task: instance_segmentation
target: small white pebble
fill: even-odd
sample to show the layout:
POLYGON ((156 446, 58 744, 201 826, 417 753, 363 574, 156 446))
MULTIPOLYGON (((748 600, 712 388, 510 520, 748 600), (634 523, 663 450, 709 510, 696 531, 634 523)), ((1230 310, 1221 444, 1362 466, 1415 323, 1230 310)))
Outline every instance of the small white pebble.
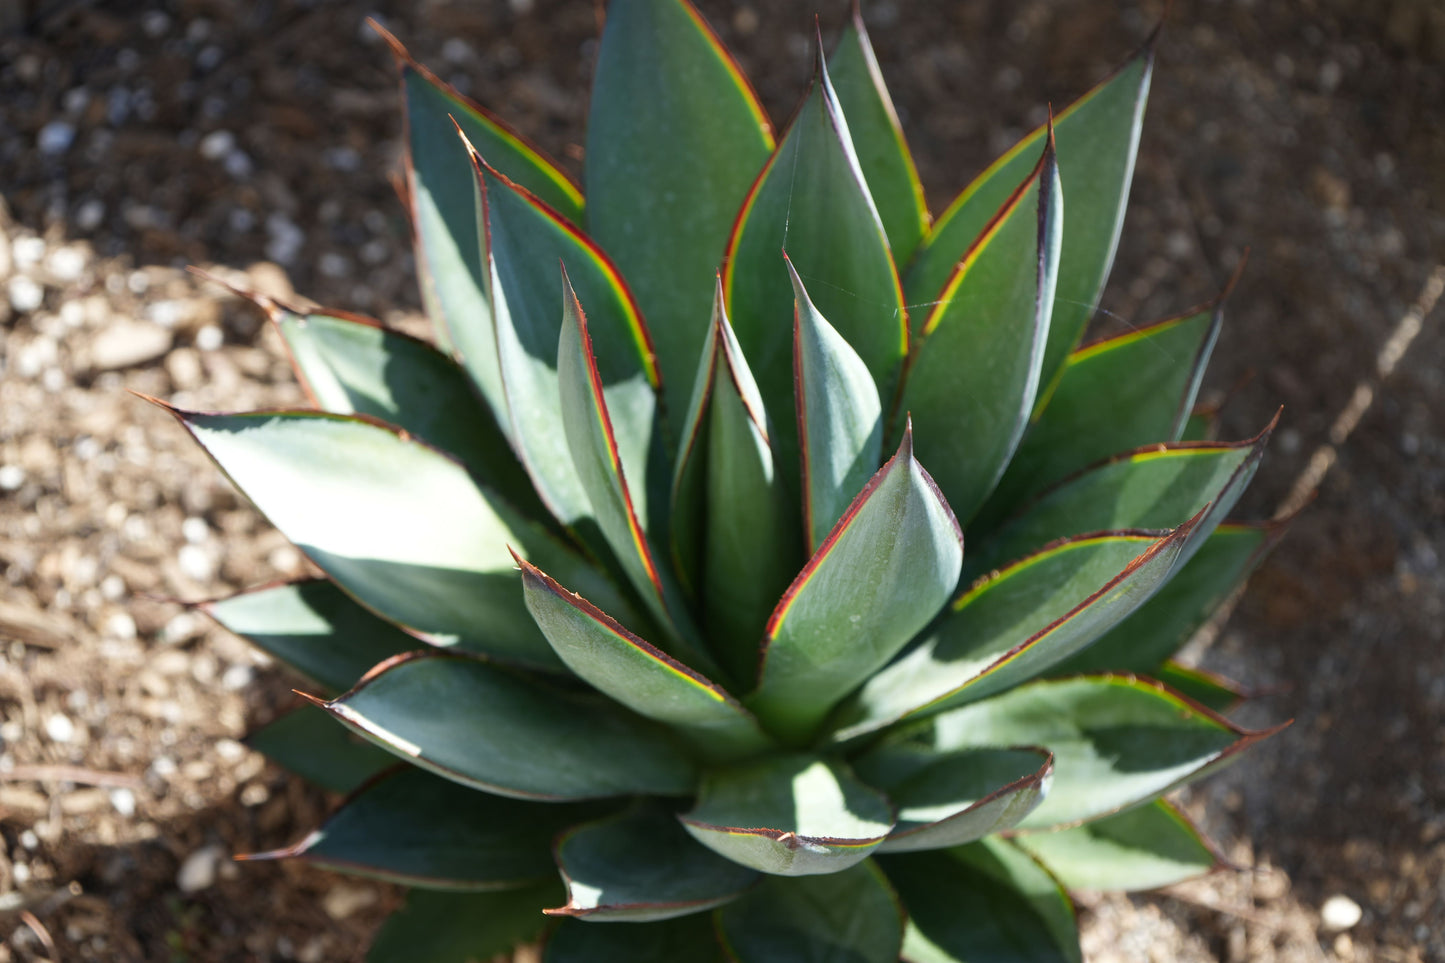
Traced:
POLYGON ((290 574, 297 572, 302 566, 303 560, 301 554, 293 545, 282 545, 271 552, 268 557, 268 563, 274 568, 283 573, 290 574))
POLYGON ((16 491, 23 485, 26 479, 26 472, 20 465, 10 465, 0 466, 0 490, 9 491, 16 491))
POLYGON ((12 243, 12 253, 16 266, 23 270, 30 268, 40 263, 44 257, 46 250, 45 242, 41 238, 31 235, 15 238, 12 243))
POLYGON ((8 286, 8 294, 12 308, 18 313, 24 314, 34 311, 42 305, 44 296, 43 288, 35 281, 21 274, 10 279, 8 286))
POLYGON ((23 886, 30 880, 31 872, 30 868, 26 863, 17 862, 12 867, 11 871, 14 882, 19 886, 23 886))
POLYGON ((190 854, 183 862, 177 875, 176 884, 179 890, 184 893, 193 893, 207 889, 216 883, 220 862, 226 856, 220 846, 212 844, 201 848, 190 854))
POLYGON ((223 159, 235 147, 235 137, 231 131, 224 129, 218 129, 207 134, 201 138, 198 147, 200 153, 205 159, 214 161, 223 159))
POLYGON ((76 727, 69 717, 60 713, 54 713, 47 718, 44 725, 47 736, 53 741, 59 743, 70 743, 76 736, 76 727))
POLYGON ((23 848, 32 851, 39 847, 39 839, 36 833, 30 829, 26 829, 19 835, 19 840, 23 848))
POLYGON ((223 674, 221 681, 222 688, 228 691, 237 691, 250 685, 254 676, 254 671, 250 666, 237 664, 228 667, 223 674))
POLYGON ((207 582, 214 576, 214 567, 210 555, 202 546, 188 544, 179 549, 178 558, 179 567, 186 576, 198 582, 207 582))
POLYGON ((100 590, 102 597, 108 601, 115 602, 123 598, 126 593, 126 584, 123 578, 115 574, 109 574, 100 582, 100 590))
POLYGON ((203 544, 210 536, 210 528, 203 518, 192 516, 186 518, 182 524, 182 534, 187 542, 193 544, 203 544))
POLYGON ((177 766, 175 762, 171 757, 162 755, 155 758, 152 762, 150 768, 150 772, 159 778, 164 779, 177 773, 177 766))
POLYGON ((75 125, 63 120, 54 120, 42 127, 37 138, 37 145, 42 154, 53 156, 65 153, 74 141, 75 133, 75 125))
POLYGON ((99 227, 104 218, 105 212, 105 204, 97 199, 91 198, 81 203, 74 214, 76 226, 82 231, 89 232, 99 227))
POLYGON ((110 803, 116 812, 124 818, 129 818, 135 814, 136 802, 134 793, 129 788, 119 787, 111 790, 109 794, 110 803))
POLYGON ((134 639, 137 634, 137 626, 132 616, 125 612, 117 612, 107 618, 104 625, 104 634, 109 637, 124 640, 134 639))
POLYGON ((1363 911, 1359 904, 1343 894, 1338 894, 1328 898, 1321 908, 1321 927, 1328 932, 1339 932, 1347 930, 1359 923, 1363 915, 1363 911))
POLYGON ((243 180, 249 177, 254 171, 254 165, 249 156, 242 150, 232 150, 224 158, 223 167, 227 174, 238 180, 243 180))
POLYGON ((222 759, 229 762, 236 762, 243 758, 247 751, 243 744, 233 739, 220 739, 215 743, 214 748, 218 756, 222 759))
POLYGON ((46 260, 46 264, 49 271, 58 281, 69 282, 79 279, 85 269, 87 260, 84 251, 74 246, 66 246, 55 249, 46 260))
POLYGON ((161 638, 165 645, 176 645, 194 638, 202 630, 202 625, 195 615, 189 612, 181 612, 170 619, 162 629, 161 638))
POLYGON ((202 351, 211 351, 218 350, 224 344, 224 334, 218 325, 209 324, 202 327, 195 336, 195 346, 202 351))

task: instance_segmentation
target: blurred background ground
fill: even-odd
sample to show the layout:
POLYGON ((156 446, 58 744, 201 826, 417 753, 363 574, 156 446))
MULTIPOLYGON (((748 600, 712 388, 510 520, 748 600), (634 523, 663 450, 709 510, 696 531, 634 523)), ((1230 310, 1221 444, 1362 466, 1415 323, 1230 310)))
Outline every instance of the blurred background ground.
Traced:
MULTIPOLYGON (((360 24, 377 14, 425 60, 578 171, 597 17, 586 0, 131 0, 0 0, 0 696, 0 960, 353 960, 396 893, 291 865, 232 865, 227 854, 290 842, 322 816, 329 801, 287 780, 238 741, 291 702, 286 677, 166 598, 201 599, 303 571, 300 555, 252 514, 171 421, 125 388, 199 409, 298 403, 291 375, 257 313, 180 270, 193 263, 267 293, 302 296, 404 322, 418 311, 405 223, 387 178, 399 159, 400 118, 389 55, 360 24)), ((1205 665, 1275 693, 1242 711, 1252 725, 1294 717, 1296 725, 1187 798, 1245 873, 1222 874, 1157 895, 1084 899, 1085 943, 1092 960, 1445 961, 1445 448, 1445 338, 1437 309, 1384 379, 1375 359, 1445 254, 1445 10, 1434 0, 1179 0, 1163 39, 1128 221, 1101 329, 1165 316, 1213 294, 1247 245, 1251 264, 1232 300, 1205 394, 1222 401, 1225 437, 1253 435, 1283 403, 1283 424, 1241 514, 1272 514, 1352 399, 1372 401, 1338 449, 1321 491, 1202 658, 1205 665)), ((935 212, 995 155, 1130 54, 1161 11, 1144 0, 871 1, 866 12, 935 212)), ((702 7, 752 75, 775 121, 784 123, 808 79, 813 8, 829 34, 842 22, 842 1, 708 2, 702 7)))

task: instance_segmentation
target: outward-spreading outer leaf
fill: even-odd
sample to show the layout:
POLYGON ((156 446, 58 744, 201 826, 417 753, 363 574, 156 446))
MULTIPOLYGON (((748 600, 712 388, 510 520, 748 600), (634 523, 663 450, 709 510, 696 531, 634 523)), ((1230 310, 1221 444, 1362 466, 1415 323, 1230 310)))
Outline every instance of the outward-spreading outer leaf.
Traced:
POLYGON ((247 736, 246 744, 285 769, 331 792, 350 793, 372 778, 396 763, 394 756, 353 733, 324 712, 311 705, 304 705, 278 717, 247 736))
POLYGON ((561 830, 596 813, 580 805, 540 806, 476 791, 417 768, 401 766, 369 783, 349 799, 322 826, 291 847, 242 857, 248 860, 299 858, 326 868, 427 888, 476 891, 507 889, 544 882, 552 876, 551 839, 561 830))
MULTIPOLYGON (((855 155, 849 131, 820 57, 813 87, 784 138, 758 178, 738 214, 726 256, 723 277, 729 316, 757 380, 768 411, 786 412, 793 401, 790 322, 794 297, 780 251, 786 247, 799 276, 808 284, 816 306, 866 363, 883 398, 891 398, 909 341, 901 288, 883 227, 855 155)), ((775 426, 782 441, 774 446, 787 461, 796 444, 796 425, 779 415, 775 426)))
POLYGON ((920 457, 938 468, 938 483, 960 517, 969 520, 1003 474, 1027 424, 1039 386, 1040 368, 1054 304, 1063 203, 1052 139, 1035 166, 959 262, 927 314, 918 334, 922 340, 906 376, 904 402, 919 433, 920 457))
POLYGON ((331 691, 343 691, 354 685, 369 668, 394 655, 422 647, 422 642, 358 604, 328 579, 312 579, 264 587, 200 605, 200 609, 222 625, 331 691))
POLYGON ((886 837, 895 824, 888 799, 862 783, 837 763, 807 754, 779 756, 735 768, 713 770, 705 775, 694 809, 679 817, 691 835, 704 845, 738 863, 773 875, 802 876, 835 873, 864 860, 886 837))
MULTIPOLYGON (((1068 353, 1075 347, 1096 306, 1114 258, 1133 171, 1153 62, 1153 37, 1143 49, 1117 71, 1052 120, 1062 186, 1069 199, 1068 217, 1064 225, 1055 302, 1041 373, 1041 384, 1047 389, 1068 353)), ((968 249, 1026 173, 1049 133, 1047 125, 1037 128, 972 182, 940 217, 905 275, 909 305, 934 301, 960 257, 968 249)))
POLYGON ((1285 523, 1258 525, 1228 523, 1220 525, 1200 546, 1196 553, 1151 600, 1088 648, 1061 662, 1053 671, 1064 674, 1113 670, 1120 671, 1151 672, 1180 649, 1252 572, 1284 534, 1285 523))
POLYGON ((723 688, 634 635, 581 597, 569 592, 544 573, 519 558, 526 603, 560 658, 581 678, 632 711, 664 723, 686 735, 700 750, 718 759, 759 752, 772 744, 754 717, 723 688))
POLYGON ((568 901, 563 907, 547 910, 548 914, 604 921, 654 922, 701 912, 730 902, 758 881, 758 874, 696 843, 666 806, 654 801, 639 801, 624 811, 574 828, 557 839, 555 859, 568 888, 568 901))
POLYGON ((666 731, 600 697, 572 692, 539 682, 535 677, 470 658, 439 654, 399 658, 381 667, 350 692, 322 705, 340 721, 398 756, 446 778, 484 791, 529 800, 566 801, 642 793, 686 794, 695 787, 695 767, 666 731))
POLYGON ((1103 458, 1150 443, 1180 441, 1222 320, 1223 296, 1217 301, 1189 313, 1086 346, 1069 355, 1052 390, 1022 442, 984 513, 995 520, 1024 499, 1103 458))
POLYGON ((770 611, 802 561, 800 540, 796 538, 796 509, 785 490, 772 446, 773 434, 758 389, 726 317, 720 280, 716 286, 712 323, 695 379, 673 481, 673 555, 680 577, 700 607, 704 629, 713 652, 734 680, 748 680, 755 670, 757 645, 770 611))
POLYGON ((949 711, 891 738, 920 742, 939 750, 1008 745, 1030 739, 1055 753, 1054 783, 1044 802, 1019 824, 1021 829, 1042 829, 1075 824, 1136 806, 1219 767, 1274 731, 1245 732, 1226 720, 1165 690, 1157 683, 1126 676, 1101 675, 1031 683, 994 698, 949 711))
POLYGON ((630 608, 600 574, 536 526, 476 486, 463 467, 438 451, 398 435, 391 427, 360 418, 309 412, 262 412, 238 415, 212 415, 171 410, 257 508, 343 589, 380 615, 421 632, 440 644, 452 644, 548 669, 561 666, 527 612, 518 591, 509 543, 617 611, 630 608))
POLYGON ((963 557, 963 534, 941 493, 914 456, 910 428, 895 455, 873 477, 783 596, 768 623, 757 690, 746 702, 771 730, 787 740, 804 743, 838 700, 890 660, 933 616, 955 588, 963 557))
POLYGON ((853 13, 826 64, 842 111, 847 119, 859 164, 884 226, 895 262, 905 265, 928 230, 929 220, 923 189, 865 27, 859 6, 855 3, 853 13))
POLYGON ((621 274, 600 248, 558 213, 493 168, 473 148, 475 206, 482 228, 501 377, 508 401, 514 445, 543 502, 564 525, 585 525, 593 514, 588 494, 573 464, 562 418, 558 345, 563 323, 564 286, 559 262, 576 294, 585 302, 591 324, 598 334, 596 368, 612 414, 618 454, 635 482, 640 517, 647 519, 649 481, 660 480, 660 445, 656 429, 658 375, 649 332, 621 274))
POLYGON ((415 889, 408 893, 404 907, 391 915, 381 927, 366 958, 367 963, 413 963, 420 959, 432 963, 470 963, 489 959, 537 939, 549 922, 536 909, 555 900, 562 886, 554 879, 542 884, 496 892, 449 892, 415 889))
MULTIPOLYGON (((612 0, 607 7, 587 125, 587 224, 590 234, 613 256, 633 287, 653 332, 663 379, 676 390, 686 388, 707 330, 709 281, 722 259, 732 221, 753 180, 774 148, 769 121, 733 59, 688 0, 612 0)), ((682 397, 675 397, 669 409, 674 419, 682 415, 682 397)))
POLYGON ((885 792, 898 809, 897 826, 878 851, 884 853, 950 848, 1010 829, 1036 807, 1048 790, 1054 760, 1048 751, 1036 748, 998 749, 974 749, 939 753, 926 746, 904 743, 887 743, 856 761, 856 772, 869 784, 885 792))
POLYGON ((302 313, 265 298, 258 300, 282 334, 299 378, 318 408, 335 413, 369 415, 389 423, 459 459, 478 480, 536 522, 550 520, 491 410, 481 401, 465 372, 431 345, 386 327, 370 318, 333 311, 302 313))
POLYGON ((910 963, 1013 963, 1023 959, 1039 963, 1082 963, 1074 907, 1058 881, 1032 858, 1006 841, 992 838, 952 850, 884 857, 878 860, 907 907, 909 918, 902 956, 910 963))
POLYGON ((1064 658, 1080 650, 1129 615, 1165 583, 1200 519, 1199 515, 1171 533, 1109 533, 1062 541, 976 584, 960 598, 920 644, 874 676, 834 715, 835 739, 847 740, 900 720, 930 714, 1006 690, 1040 674, 1064 658))
POLYGON ((1257 437, 1236 443, 1181 443, 1153 445, 1115 456, 1055 485, 1026 506, 984 543, 984 551, 971 556, 965 575, 977 575, 1018 558, 1057 539, 1089 532, 1131 529, 1166 529, 1178 526, 1208 506, 1209 510, 1195 527, 1191 542, 1176 564, 1183 565, 1224 518, 1252 478, 1279 415, 1257 437))
POLYGON ((802 472, 801 483, 804 527, 809 553, 817 549, 876 470, 881 458, 883 431, 881 403, 871 375, 862 360, 813 305, 800 278, 788 260, 788 268, 795 294, 794 349, 795 391, 802 472))
POLYGON ((495 169, 525 187, 574 222, 580 223, 583 202, 581 193, 554 164, 507 125, 442 82, 410 57, 398 41, 371 21, 394 51, 400 69, 406 118, 408 192, 416 242, 418 271, 423 302, 440 343, 457 352, 504 432, 510 433, 508 410, 498 364, 482 238, 473 210, 474 172, 456 137, 458 126, 495 169))
POLYGON ((1153 803, 1069 829, 1052 832, 1019 834, 1013 842, 1039 859, 1070 890, 1134 891, 1152 889, 1173 884, 1221 867, 1224 860, 1182 811, 1163 799, 1153 803))
POLYGON ((1215 712, 1225 713, 1233 709, 1246 699, 1258 694, 1247 691, 1237 683, 1218 675, 1193 667, 1187 667, 1171 659, 1151 671, 1150 675, 1173 691, 1215 712))
POLYGON ((739 963, 892 963, 897 963, 903 936, 903 910, 886 878, 871 860, 838 873, 796 878, 769 878, 751 892, 722 908, 717 915, 718 929, 731 957, 739 963))

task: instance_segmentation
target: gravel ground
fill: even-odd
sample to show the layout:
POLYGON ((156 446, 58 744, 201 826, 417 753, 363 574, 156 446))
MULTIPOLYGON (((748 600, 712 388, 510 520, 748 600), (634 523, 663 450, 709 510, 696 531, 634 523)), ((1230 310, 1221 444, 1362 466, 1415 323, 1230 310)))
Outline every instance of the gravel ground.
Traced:
MULTIPOLYGON (((316 823, 331 801, 288 780, 241 744, 245 733, 291 703, 287 677, 179 605, 304 571, 300 554, 254 515, 167 417, 126 390, 197 408, 240 409, 301 401, 275 339, 254 310, 183 270, 193 264, 247 288, 365 311, 409 327, 419 323, 404 217, 387 181, 400 153, 396 90, 388 54, 360 24, 377 14, 424 59, 577 169, 597 22, 586 1, 210 0, 0 1, 0 764, 0 960, 350 961, 397 895, 389 889, 285 864, 231 864, 228 854, 287 843, 316 823)), ((1445 343, 1437 311, 1410 315, 1445 256, 1445 11, 1433 0, 1180 0, 1164 38, 1125 238, 1100 330, 1148 321, 1210 296, 1247 246, 1251 264, 1235 294, 1205 394, 1223 403, 1222 434, 1251 435, 1282 402, 1285 421, 1241 514, 1266 517, 1325 467, 1318 493, 1222 630, 1196 642, 1191 655, 1269 695, 1242 710, 1249 724, 1295 718, 1294 726, 1186 798, 1243 870, 1132 898, 1084 897, 1085 944, 1090 960, 1445 961, 1445 566, 1445 343)), ((1121 61, 1151 28, 1159 3, 1094 0, 923 3, 871 0, 867 15, 935 210, 1014 138, 1121 61)), ((823 6, 824 32, 841 22, 841 2, 711 3, 702 6, 754 78, 773 117, 785 119, 807 80, 812 7, 823 6)))

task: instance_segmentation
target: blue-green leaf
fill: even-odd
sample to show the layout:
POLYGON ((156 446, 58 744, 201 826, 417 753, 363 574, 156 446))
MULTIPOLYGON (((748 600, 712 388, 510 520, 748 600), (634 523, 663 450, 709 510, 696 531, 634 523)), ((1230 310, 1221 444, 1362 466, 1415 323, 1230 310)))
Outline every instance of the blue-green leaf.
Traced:
POLYGON ((527 612, 518 588, 509 544, 626 618, 631 608, 603 576, 541 529, 480 488, 459 463, 385 425, 354 416, 282 411, 227 415, 180 412, 170 408, 236 485, 270 521, 349 594, 386 619, 408 626, 437 644, 458 646, 539 667, 558 669, 561 665, 527 612))
POLYGON ((1036 856, 1069 890, 1120 891, 1148 890, 1166 886, 1212 871, 1223 864, 1223 858, 1180 809, 1162 800, 1073 828, 1050 832, 1018 834, 1013 841, 1021 848, 1036 856))
POLYGON ((510 435, 510 420, 498 362, 482 237, 473 208, 474 173, 466 152, 457 141, 458 126, 496 169, 522 185, 574 223, 580 223, 583 206, 582 194, 556 166, 503 122, 444 83, 414 60, 394 37, 380 29, 396 56, 401 74, 407 144, 406 167, 422 299, 438 340, 447 349, 456 351, 490 407, 502 431, 510 435))
POLYGON ((896 112, 879 67, 857 3, 827 64, 842 112, 846 117, 860 166, 883 223, 895 263, 906 265, 930 226, 923 189, 896 112))
POLYGON ((1048 791, 1054 759, 1048 751, 1036 748, 1001 749, 969 749, 939 754, 927 746, 891 741, 864 755, 854 765, 862 780, 886 793, 898 810, 897 826, 878 851, 885 853, 947 848, 968 843, 1011 828, 1036 807, 1048 791))
POLYGON ((892 830, 894 822, 889 800, 837 764, 812 755, 800 754, 774 757, 736 768, 712 770, 705 774, 695 808, 679 817, 691 835, 704 845, 738 863, 773 875, 800 876, 835 873, 864 860, 892 830))
POLYGON ((922 341, 905 376, 904 409, 910 411, 919 432, 919 455, 936 468, 938 483, 959 516, 967 522, 997 484, 1024 433, 1040 382, 1040 368, 1051 323, 1064 209, 1053 145, 1049 140, 1035 166, 959 262, 925 317, 918 333, 922 341))
POLYGON ((475 891, 513 889, 548 880, 552 876, 551 843, 556 834, 578 820, 596 817, 596 808, 577 805, 541 805, 480 792, 414 767, 400 766, 363 787, 317 829, 291 847, 237 858, 252 860, 299 858, 322 867, 424 888, 475 891))
MULTIPOLYGON (((777 414, 793 404, 791 318, 794 298, 779 250, 786 248, 800 277, 809 285, 818 309, 864 360, 882 396, 891 399, 909 340, 900 284, 883 227, 855 155, 850 134, 820 56, 813 88, 742 206, 729 244, 723 274, 729 316, 757 380, 767 409, 777 414)), ((775 425, 780 439, 773 448, 790 472, 797 441, 796 424, 781 417, 775 425)))
POLYGON ((1048 797, 1020 824, 1020 829, 1039 829, 1076 824, 1136 806, 1224 765, 1244 749, 1276 731, 1246 732, 1221 717, 1166 690, 1157 683, 1130 676, 1087 676, 1030 683, 999 696, 946 712, 913 728, 899 731, 891 738, 928 745, 939 751, 975 747, 1008 746, 1030 741, 1051 750, 1055 756, 1054 782, 1048 797))
POLYGON ((564 426, 557 366, 565 296, 560 261, 597 334, 597 368, 612 416, 617 452, 634 483, 639 516, 647 522, 651 486, 664 481, 657 408, 658 375, 649 333, 621 274, 597 245, 569 222, 494 169, 474 150, 475 208, 482 223, 500 368, 512 422, 511 432, 518 454, 544 503, 564 525, 587 527, 593 513, 587 492, 573 464, 564 426))
MULTIPOLYGON (((1092 316, 1111 267, 1122 226, 1153 64, 1153 39, 1127 63, 1052 120, 1062 186, 1069 199, 1068 217, 1064 225, 1055 301, 1041 373, 1041 384, 1046 391, 1092 316)), ((908 304, 933 302, 964 252, 974 243, 1027 172, 1048 135, 1048 125, 1041 125, 976 178, 939 218, 906 273, 908 304)))
POLYGON ((203 603, 198 607, 228 630, 244 638, 330 691, 346 691, 371 667, 395 654, 422 647, 422 642, 359 604, 333 583, 324 579, 311 579, 253 589, 221 600, 203 603))
POLYGON ((1002 839, 992 838, 950 850, 881 857, 879 862, 908 908, 909 919, 902 956, 911 963, 1056 963, 1082 963, 1074 907, 1058 881, 1028 855, 1002 839))
POLYGON ((549 925, 540 908, 555 902, 561 887, 555 880, 525 888, 482 893, 411 890, 403 908, 392 914, 381 927, 366 956, 366 963, 480 963, 535 940, 549 925))
POLYGON ((803 519, 810 553, 817 549, 876 470, 881 459, 883 429, 881 405, 875 385, 864 362, 815 307, 789 259, 788 266, 795 294, 794 362, 796 406, 801 454, 803 519))
POLYGON ((770 877, 752 891, 723 907, 717 914, 717 926, 730 955, 740 963, 897 963, 903 936, 903 910, 887 879, 871 860, 828 875, 791 878, 770 877))
POLYGON ((701 912, 728 903, 759 880, 758 874, 696 843, 683 828, 672 811, 656 801, 640 800, 623 812, 576 827, 558 838, 555 859, 569 890, 565 906, 547 910, 547 914, 603 921, 652 922, 701 912))
POLYGON ((1199 516, 1169 534, 1111 533, 1062 541, 981 581, 960 597, 921 644, 868 680, 831 720, 838 729, 833 738, 847 740, 907 718, 930 714, 1014 687, 1089 644, 1132 612, 1165 582, 1199 520, 1199 516))
POLYGON ((753 754, 771 745, 755 718, 723 688, 633 634, 581 597, 568 591, 540 570, 519 558, 526 603, 560 658, 580 677, 625 707, 675 728, 708 755, 719 759, 753 754))
POLYGON ((695 786, 695 767, 664 729, 597 696, 557 688, 526 674, 467 657, 437 654, 400 657, 336 700, 320 704, 350 728, 398 756, 453 781, 488 792, 530 800, 565 801, 641 793, 668 795, 690 793, 695 786))
MULTIPOLYGON (((589 200, 587 222, 589 233, 610 253, 632 285, 653 332, 664 382, 681 388, 687 385, 707 331, 709 282, 721 262, 736 211, 774 146, 768 119, 740 70, 697 11, 685 0, 612 0, 607 7, 589 110, 585 173, 589 200)), ((681 416, 680 397, 673 401, 672 418, 681 416)))
POLYGON ((980 515, 997 520, 1022 500, 1108 456, 1152 443, 1180 441, 1219 329, 1223 311, 1222 298, 1195 311, 1083 347, 1068 356, 1049 398, 1043 401, 996 492, 980 515))
POLYGON ((334 793, 350 793, 378 774, 397 763, 394 756, 351 732, 333 718, 311 705, 302 705, 254 731, 245 740, 246 744, 290 772, 334 793))

